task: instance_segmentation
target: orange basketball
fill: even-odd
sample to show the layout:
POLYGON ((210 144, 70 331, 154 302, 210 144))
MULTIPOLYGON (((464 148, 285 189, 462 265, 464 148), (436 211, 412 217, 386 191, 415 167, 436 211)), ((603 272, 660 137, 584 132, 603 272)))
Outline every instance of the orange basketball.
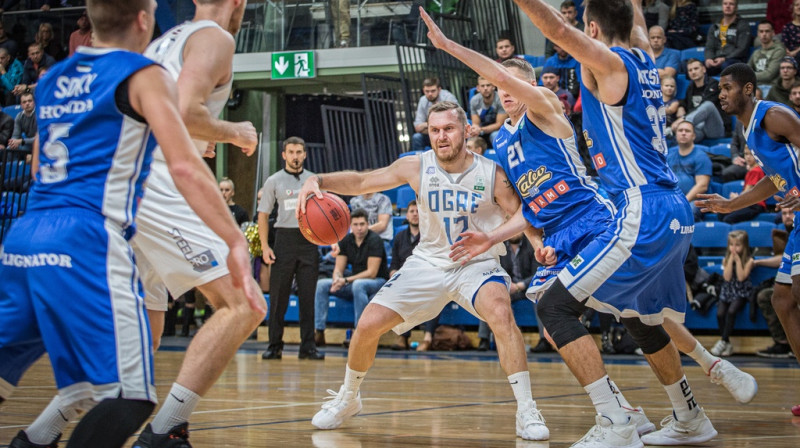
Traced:
POLYGON ((324 192, 322 200, 311 194, 306 203, 306 213, 299 218, 299 228, 306 239, 317 245, 330 245, 339 242, 349 232, 350 218, 349 208, 341 198, 331 193, 324 192))

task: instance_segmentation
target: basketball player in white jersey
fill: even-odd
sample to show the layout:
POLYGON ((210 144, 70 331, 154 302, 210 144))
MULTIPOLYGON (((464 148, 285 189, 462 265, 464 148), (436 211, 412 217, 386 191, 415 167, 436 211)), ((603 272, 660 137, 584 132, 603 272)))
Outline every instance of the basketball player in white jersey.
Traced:
MULTIPOLYGON (((143 279, 155 348, 160 340, 167 303, 166 288, 176 298, 195 286, 208 298, 217 311, 198 332, 189 346, 177 379, 152 423, 145 428, 135 447, 161 447, 169 441, 171 447, 188 447, 187 421, 199 400, 215 382, 239 347, 263 319, 266 313, 265 302, 259 297, 252 301, 231 287, 231 277, 225 262, 226 251, 219 238, 204 225, 190 209, 166 172, 160 150, 156 151, 137 222, 138 232, 133 242, 143 279), (176 438, 185 440, 175 445, 176 438)), ((198 151, 203 154, 215 142, 232 143, 249 155, 254 151, 257 140, 255 129, 250 122, 235 123, 217 119, 228 98, 232 81, 232 60, 235 49, 234 36, 239 30, 247 0, 196 0, 196 11, 193 21, 178 25, 150 44, 144 55, 162 64, 177 81, 179 105, 185 123, 198 151)))
POLYGON ((522 335, 514 320, 508 291, 509 277, 499 264, 498 256, 505 252, 501 243, 462 267, 449 259, 450 246, 463 230, 495 229, 503 222, 505 214, 516 212, 520 203, 503 171, 492 161, 466 150, 465 139, 467 124, 465 112, 455 103, 443 102, 435 105, 429 110, 428 121, 433 151, 399 159, 391 165, 368 173, 340 172, 314 176, 307 180, 299 194, 298 215, 305 212, 305 200, 311 193, 321 197, 320 188, 346 195, 355 195, 385 190, 407 183, 417 192, 421 240, 401 269, 383 286, 363 312, 351 341, 344 384, 311 420, 318 429, 335 429, 361 410, 359 387, 373 361, 381 335, 393 329, 398 335, 438 315, 447 303, 454 301, 473 315, 487 322, 495 334, 501 366, 506 372, 517 402, 516 435, 529 440, 548 440, 549 432, 531 396, 529 372, 522 335))

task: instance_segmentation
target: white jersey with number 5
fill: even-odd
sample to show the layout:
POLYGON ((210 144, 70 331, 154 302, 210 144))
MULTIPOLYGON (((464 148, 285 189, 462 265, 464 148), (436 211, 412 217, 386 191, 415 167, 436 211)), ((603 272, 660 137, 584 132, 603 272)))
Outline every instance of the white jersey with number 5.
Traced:
MULTIPOLYGON (((438 267, 447 268, 458 266, 461 262, 453 262, 449 257, 450 247, 463 231, 489 232, 500 226, 505 220, 505 213, 494 200, 494 185, 497 166, 494 162, 482 156, 475 154, 473 164, 463 173, 449 173, 440 167, 434 151, 430 150, 420 155, 420 182, 418 193, 419 224, 421 239, 413 254, 424 258, 438 267)), ((501 242, 473 260, 493 259, 506 253, 504 246, 501 242)))

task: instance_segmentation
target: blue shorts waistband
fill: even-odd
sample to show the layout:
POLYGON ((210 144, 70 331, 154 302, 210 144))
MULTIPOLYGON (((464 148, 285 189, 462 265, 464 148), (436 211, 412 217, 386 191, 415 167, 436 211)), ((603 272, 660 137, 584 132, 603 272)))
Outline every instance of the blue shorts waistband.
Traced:
POLYGON ((618 207, 627 200, 628 193, 637 190, 643 195, 663 195, 667 194, 671 195, 676 194, 682 196, 684 196, 683 192, 676 186, 667 186, 656 184, 646 184, 628 189, 613 197, 612 201, 616 207, 618 207))

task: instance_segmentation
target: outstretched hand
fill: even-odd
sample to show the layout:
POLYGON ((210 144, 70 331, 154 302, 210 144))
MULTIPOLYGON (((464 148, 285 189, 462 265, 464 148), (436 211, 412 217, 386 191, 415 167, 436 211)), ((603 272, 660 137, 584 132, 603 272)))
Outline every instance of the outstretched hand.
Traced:
POLYGON ((449 40, 443 33, 430 16, 425 12, 424 8, 420 6, 419 8, 421 17, 425 23, 429 31, 428 31, 427 35, 435 47, 439 49, 443 49, 446 44, 449 40))
POLYGON ((537 248, 535 251, 535 257, 537 261, 542 265, 548 267, 554 266, 557 262, 557 258, 556 253, 554 248, 550 246, 547 246, 542 248, 537 248))
POLYGON ((487 234, 482 232, 469 232, 464 232, 459 235, 460 239, 453 243, 451 246, 450 258, 454 261, 461 261, 462 266, 463 265, 491 248, 492 244, 487 234))
POLYGON ((695 204, 703 213, 729 213, 733 211, 732 207, 730 205, 730 200, 725 198, 718 194, 698 194, 695 204))
POLYGON ((296 218, 299 218, 306 213, 306 203, 309 197, 313 195, 320 199, 323 197, 322 193, 319 187, 319 177, 315 175, 307 179, 304 183, 298 195, 298 198, 296 210, 296 218))
POLYGON ((774 198, 777 202, 777 207, 781 209, 786 209, 794 211, 800 211, 800 197, 795 196, 790 194, 785 195, 787 196, 781 197, 775 194, 774 198))

